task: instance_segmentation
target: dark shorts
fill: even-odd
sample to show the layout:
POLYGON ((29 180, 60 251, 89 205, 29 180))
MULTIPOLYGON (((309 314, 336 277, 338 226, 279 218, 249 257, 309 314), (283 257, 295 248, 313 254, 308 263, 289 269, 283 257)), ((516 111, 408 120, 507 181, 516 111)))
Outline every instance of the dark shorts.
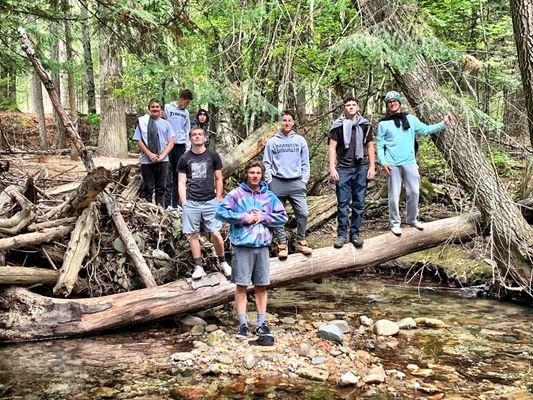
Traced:
POLYGON ((234 246, 232 254, 232 269, 231 282, 243 286, 266 286, 270 284, 269 275, 269 252, 268 247, 251 248, 249 247, 242 247, 234 246))

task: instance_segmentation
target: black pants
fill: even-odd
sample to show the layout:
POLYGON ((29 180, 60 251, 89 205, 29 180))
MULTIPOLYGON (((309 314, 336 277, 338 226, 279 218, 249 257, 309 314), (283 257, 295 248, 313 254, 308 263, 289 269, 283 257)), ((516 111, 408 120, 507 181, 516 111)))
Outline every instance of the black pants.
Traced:
POLYGON ((169 159, 170 163, 169 168, 169 173, 167 179, 165 194, 165 202, 166 206, 171 206, 175 208, 178 206, 178 173, 176 169, 178 162, 181 157, 185 152, 186 146, 185 144, 175 144, 170 153, 169 154, 169 159))
POLYGON ((156 162, 158 163, 145 164, 141 164, 141 173, 143 180, 143 185, 142 196, 146 201, 151 202, 153 201, 153 195, 155 190, 155 203, 164 207, 165 184, 166 184, 169 167, 169 162, 156 162))

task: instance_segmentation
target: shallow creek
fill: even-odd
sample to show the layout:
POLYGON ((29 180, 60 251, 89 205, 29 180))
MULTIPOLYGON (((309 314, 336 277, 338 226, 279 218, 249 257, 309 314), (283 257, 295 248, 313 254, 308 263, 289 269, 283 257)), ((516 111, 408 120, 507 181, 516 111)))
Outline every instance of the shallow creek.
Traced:
MULTIPOLYGON (((280 318, 289 317, 310 322, 327 320, 328 316, 346 320, 356 329, 358 315, 365 315, 376 320, 385 318, 396 322, 405 317, 437 317, 449 326, 443 329, 421 328, 401 332, 395 339, 380 339, 370 333, 348 343, 379 358, 385 370, 395 369, 406 374, 403 379, 389 378, 385 384, 342 388, 330 381, 324 383, 298 378, 283 373, 269 374, 262 379, 247 379, 246 372, 236 375, 202 376, 199 368, 180 370, 168 360, 172 353, 191 350, 193 340, 182 332, 172 320, 95 337, 27 343, 0 347, 0 399, 91 399, 95 398, 140 399, 181 398, 171 390, 178 386, 197 387, 202 389, 195 398, 341 399, 346 398, 431 398, 460 399, 465 398, 498 399, 533 398, 533 374, 531 367, 533 356, 533 308, 514 304, 475 298, 467 298, 456 293, 426 291, 387 285, 381 281, 344 278, 329 278, 321 284, 305 283, 271 292, 269 300, 269 311, 280 318), (412 376, 408 367, 410 363, 431 371, 431 376, 412 376), (426 394, 417 387, 426 383, 438 390, 426 394)), ((230 334, 235 328, 228 312, 219 308, 208 322, 217 324, 230 334)), ((279 321, 270 325, 278 337, 294 328, 279 321)))

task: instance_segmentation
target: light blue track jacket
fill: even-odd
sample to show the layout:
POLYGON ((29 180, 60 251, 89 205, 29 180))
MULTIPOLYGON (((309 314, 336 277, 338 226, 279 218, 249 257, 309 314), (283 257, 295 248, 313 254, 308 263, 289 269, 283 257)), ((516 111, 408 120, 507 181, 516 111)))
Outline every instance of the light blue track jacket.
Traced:
POLYGON ((410 130, 404 130, 401 126, 397 128, 393 120, 381 121, 378 125, 376 143, 378 160, 381 165, 386 164, 397 166, 401 165, 416 164, 415 152, 414 150, 415 134, 427 135, 435 133, 445 129, 443 121, 437 124, 429 125, 424 124, 415 116, 408 114, 407 116, 410 126, 410 130))

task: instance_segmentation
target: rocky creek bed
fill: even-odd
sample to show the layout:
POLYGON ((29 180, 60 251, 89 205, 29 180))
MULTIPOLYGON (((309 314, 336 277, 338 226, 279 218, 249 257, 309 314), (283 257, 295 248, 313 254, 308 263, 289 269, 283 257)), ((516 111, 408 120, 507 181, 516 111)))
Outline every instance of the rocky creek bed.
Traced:
MULTIPOLYGON (((260 347, 233 337, 236 326, 231 307, 222 307, 156 324, 96 337, 28 343, 0 347, 0 398, 11 399, 215 399, 219 398, 318 399, 376 398, 516 399, 533 398, 533 375, 531 371, 533 319, 533 309, 514 304, 461 296, 456 293, 434 293, 385 285, 383 281, 340 277, 324 280, 323 284, 305 283, 270 292, 268 321, 276 338, 275 347, 260 347)), ((255 325, 255 314, 250 312, 250 324, 255 325)))

